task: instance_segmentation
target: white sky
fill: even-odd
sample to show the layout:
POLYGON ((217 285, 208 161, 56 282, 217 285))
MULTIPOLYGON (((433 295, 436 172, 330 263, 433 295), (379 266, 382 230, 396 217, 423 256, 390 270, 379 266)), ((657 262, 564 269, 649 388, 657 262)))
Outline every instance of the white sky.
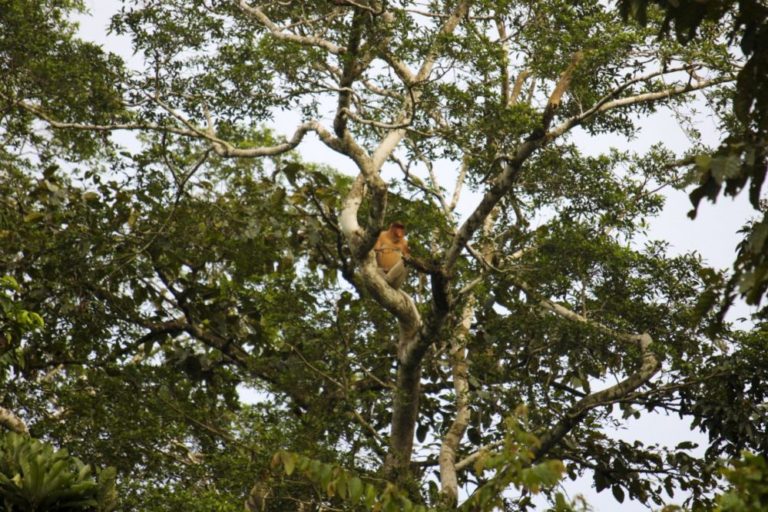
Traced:
MULTIPOLYGON (((665 208, 659 217, 652 222, 648 238, 670 241, 672 253, 698 252, 710 265, 720 268, 730 267, 735 255, 735 248, 739 238, 735 232, 753 212, 744 193, 735 199, 721 197, 716 205, 706 202, 701 203, 697 220, 691 221, 686 214, 692 208, 686 193, 669 189, 665 208)), ((660 141, 680 154, 690 143, 672 115, 663 111, 642 122, 643 130, 636 140, 630 141, 614 136, 602 136, 590 139, 583 133, 576 135, 576 142, 583 142, 580 147, 594 147, 596 153, 614 146, 620 149, 632 149, 638 153, 660 141)), ((691 434, 687 422, 676 418, 644 413, 641 419, 625 421, 626 428, 614 435, 626 440, 641 440, 648 445, 657 443, 673 447, 683 440, 694 440, 705 446, 706 438, 700 434, 691 434)), ((86 0, 85 4, 91 12, 92 17, 82 17, 80 33, 83 38, 102 43, 107 49, 120 55, 132 66, 141 66, 141 60, 132 55, 129 38, 105 35, 109 18, 120 6, 119 0, 86 0)), ((620 508, 625 512, 641 512, 649 509, 635 502, 627 502, 619 506, 608 489, 597 495, 591 487, 591 480, 587 478, 575 482, 565 481, 565 488, 569 495, 583 494, 596 512, 607 512, 620 508)), ((351 162, 330 150, 313 135, 303 142, 298 151, 309 161, 326 163, 347 174, 355 174, 356 170, 351 162)), ((297 114, 283 113, 276 118, 273 128, 289 137, 300 120, 297 114)), ((715 145, 719 139, 713 120, 702 117, 695 127, 703 134, 705 143, 715 145)), ((478 198, 464 191, 465 216, 478 198)), ((739 305, 731 312, 730 319, 748 315, 749 310, 743 305, 739 305)), ((681 503, 684 495, 677 493, 673 502, 681 503)), ((452 183, 441 183, 451 191, 452 183)))

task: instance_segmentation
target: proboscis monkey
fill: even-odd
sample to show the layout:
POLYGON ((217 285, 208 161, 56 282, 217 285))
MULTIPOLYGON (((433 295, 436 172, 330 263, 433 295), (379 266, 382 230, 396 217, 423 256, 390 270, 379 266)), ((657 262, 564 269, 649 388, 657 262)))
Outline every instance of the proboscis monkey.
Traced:
POLYGON ((407 270, 404 265, 403 258, 408 257, 410 253, 405 235, 405 228, 403 224, 399 222, 393 222, 387 230, 381 232, 374 246, 379 271, 389 285, 398 290, 405 281, 407 274, 407 270))

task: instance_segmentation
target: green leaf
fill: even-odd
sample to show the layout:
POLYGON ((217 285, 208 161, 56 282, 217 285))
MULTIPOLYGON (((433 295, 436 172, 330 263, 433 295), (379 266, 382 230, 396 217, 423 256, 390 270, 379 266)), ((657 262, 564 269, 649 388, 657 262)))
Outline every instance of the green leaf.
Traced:
POLYGON ((295 466, 295 457, 293 454, 285 453, 282 458, 282 461, 286 475, 289 476, 293 473, 295 466))
POLYGON ((83 192, 81 196, 84 201, 89 202, 95 202, 99 200, 99 195, 97 192, 91 191, 85 191, 87 192, 83 192))
POLYGON ((282 168, 283 175, 284 173, 290 184, 295 186, 296 184, 299 173, 303 171, 305 167, 301 164, 296 162, 290 162, 282 168))
POLYGON ((362 496, 365 489, 363 484, 361 480, 357 477, 353 477, 348 480, 349 497, 352 502, 356 502, 360 500, 362 496))
POLYGON ((366 507, 371 508, 376 501, 377 497, 377 490, 373 485, 369 484, 365 484, 365 503, 366 507))
POLYGON ((23 221, 26 223, 33 223, 38 221, 44 218, 45 214, 41 212, 37 211, 34 211, 27 214, 23 217, 23 221))
POLYGON ((712 156, 708 154, 700 154, 695 156, 695 164, 701 174, 703 174, 710 170, 710 168, 712 161, 712 156))
POLYGON ((715 180, 719 184, 728 179, 732 179, 738 177, 741 171, 739 156, 731 155, 727 155, 725 156, 717 156, 713 157, 710 163, 712 175, 715 180))
POLYGON ((623 503, 625 496, 623 489, 618 485, 613 485, 611 488, 612 493, 614 497, 619 503, 623 503))

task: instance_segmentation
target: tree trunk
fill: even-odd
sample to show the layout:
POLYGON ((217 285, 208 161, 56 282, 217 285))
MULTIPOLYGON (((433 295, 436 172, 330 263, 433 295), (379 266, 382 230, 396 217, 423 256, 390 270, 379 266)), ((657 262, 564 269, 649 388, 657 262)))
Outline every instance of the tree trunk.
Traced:
POLYGON ((453 421, 442 441, 439 458, 441 489, 441 500, 443 504, 451 508, 455 507, 458 497, 458 483, 456 463, 456 455, 462 438, 469 424, 471 416, 468 376, 469 366, 467 359, 466 346, 468 340, 469 330, 474 313, 474 297, 470 297, 463 309, 462 320, 455 337, 452 341, 450 357, 452 368, 456 407, 456 413, 453 421))
POLYGON ((421 361, 408 361, 406 348, 417 342, 418 330, 413 326, 409 329, 400 321, 400 338, 398 344, 398 363, 396 383, 393 399, 393 409, 390 439, 390 450, 384 463, 384 476, 391 481, 404 482, 410 475, 410 463, 419 408, 421 372, 421 361))

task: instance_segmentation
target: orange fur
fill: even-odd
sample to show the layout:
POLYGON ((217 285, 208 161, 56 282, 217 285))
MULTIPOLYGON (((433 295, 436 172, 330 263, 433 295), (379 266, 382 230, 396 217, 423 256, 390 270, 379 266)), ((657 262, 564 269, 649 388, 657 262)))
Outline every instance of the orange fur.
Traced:
POLYGON ((376 254, 378 267, 387 272, 406 256, 410 255, 407 241, 405 238, 405 230, 402 224, 394 223, 390 225, 389 229, 381 232, 374 247, 376 254))

